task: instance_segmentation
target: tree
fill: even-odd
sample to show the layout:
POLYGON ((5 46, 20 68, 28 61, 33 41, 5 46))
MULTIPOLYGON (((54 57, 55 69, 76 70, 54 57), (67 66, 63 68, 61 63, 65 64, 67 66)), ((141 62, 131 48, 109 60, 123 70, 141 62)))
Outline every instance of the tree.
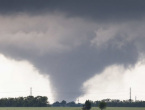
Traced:
POLYGON ((90 110, 91 108, 91 101, 87 100, 86 99, 85 106, 84 104, 82 110, 90 110))
POLYGON ((65 107, 67 102, 64 100, 61 102, 61 106, 65 107))
POLYGON ((59 107, 60 105, 61 104, 57 101, 53 103, 52 106, 55 107, 59 107))
POLYGON ((102 110, 106 108, 107 104, 106 103, 102 101, 102 102, 99 103, 99 108, 102 110))
POLYGON ((76 106, 75 102, 73 100, 72 102, 68 102, 67 105, 67 106, 72 107, 72 106, 76 106))

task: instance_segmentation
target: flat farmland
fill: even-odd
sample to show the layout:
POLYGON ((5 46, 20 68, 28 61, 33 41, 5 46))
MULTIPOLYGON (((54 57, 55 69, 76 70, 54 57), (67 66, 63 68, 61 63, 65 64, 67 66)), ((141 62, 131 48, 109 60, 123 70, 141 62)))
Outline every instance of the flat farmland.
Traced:
MULTIPOLYGON (((81 107, 0 107, 0 110, 82 110, 81 107)), ((141 107, 143 108, 135 107, 107 107, 106 110, 145 110, 145 108, 141 107)), ((101 110, 97 107, 94 107, 90 110, 101 110)))

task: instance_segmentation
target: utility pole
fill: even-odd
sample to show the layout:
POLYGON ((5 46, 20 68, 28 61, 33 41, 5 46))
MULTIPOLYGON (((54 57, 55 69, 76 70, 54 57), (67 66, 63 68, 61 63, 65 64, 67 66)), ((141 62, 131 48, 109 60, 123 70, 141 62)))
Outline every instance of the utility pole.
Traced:
POLYGON ((135 95, 135 103, 137 98, 135 95))
POLYGON ((32 96, 32 86, 30 89, 30 96, 32 96))
POLYGON ((79 102, 79 97, 78 99, 78 103, 81 108, 81 104, 79 102))
POLYGON ((131 101, 131 87, 130 89, 130 103, 131 101))

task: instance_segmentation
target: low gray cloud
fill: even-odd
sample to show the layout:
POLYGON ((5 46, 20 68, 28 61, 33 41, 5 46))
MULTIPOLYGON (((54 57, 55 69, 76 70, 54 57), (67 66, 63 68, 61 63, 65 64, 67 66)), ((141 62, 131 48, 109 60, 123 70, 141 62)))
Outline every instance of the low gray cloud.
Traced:
POLYGON ((108 0, 100 1, 70 1, 59 1, 37 0, 33 1, 25 0, 20 2, 19 0, 15 0, 9 2, 6 0, 4 1, 0 1, 4 4, 0 9, 1 14, 0 17, 0 52, 6 56, 12 58, 16 60, 26 60, 33 64, 37 68, 41 74, 47 74, 50 76, 51 86, 58 94, 54 94, 54 95, 58 101, 65 99, 65 100, 70 101, 74 100, 81 95, 86 93, 82 88, 83 83, 89 78, 102 71, 108 66, 113 65, 122 65, 126 68, 133 67, 140 58, 141 54, 144 54, 144 39, 145 41, 144 33, 144 20, 143 1, 135 2, 134 0, 124 1, 106 1, 108 0))
POLYGON ((31 15, 35 15, 35 14, 39 15, 45 13, 52 13, 63 12, 67 14, 67 17, 81 17, 85 19, 87 19, 101 21, 105 22, 110 21, 114 22, 130 20, 143 19, 144 15, 145 5, 144 7, 145 1, 143 0, 137 0, 139 1, 133 0, 108 0, 90 0, 92 1, 86 0, 72 0, 74 1, 68 0, 60 0, 62 1, 54 0, 20 0, 10 0, 12 1, 6 0, 1 0, 0 3, 0 12, 3 14, 12 14, 20 12, 26 12, 30 14, 31 15))

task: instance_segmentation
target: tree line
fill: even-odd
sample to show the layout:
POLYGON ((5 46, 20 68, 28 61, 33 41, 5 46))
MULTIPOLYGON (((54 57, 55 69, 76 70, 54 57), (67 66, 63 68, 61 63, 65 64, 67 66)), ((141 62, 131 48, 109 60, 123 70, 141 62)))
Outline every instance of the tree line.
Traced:
MULTIPOLYGON (((116 100, 111 100, 113 101, 109 100, 111 101, 105 101, 107 105, 107 107, 145 107, 145 101, 136 101, 122 100, 124 101, 116 100)), ((101 101, 95 101, 96 106, 98 106, 100 102, 101 101)))
MULTIPOLYGON (((107 107, 145 107, 145 101, 136 101, 130 100, 132 101, 128 100, 123 100, 123 101, 116 99, 117 100, 113 99, 104 99, 100 101, 93 101, 89 100, 91 104, 92 107, 98 107, 100 103, 101 102, 105 102, 107 105, 107 107)), ((50 105, 53 107, 83 107, 84 104, 80 103, 75 103, 74 101, 70 102, 67 103, 64 99, 63 101, 59 102, 57 101, 50 105)))
POLYGON ((73 101, 67 103, 64 99, 63 101, 59 102, 60 101, 57 101, 50 105, 53 107, 82 107, 84 105, 80 103, 76 103, 73 101))
POLYGON ((49 99, 45 96, 35 96, 37 97, 31 96, 26 96, 28 97, 24 97, 12 98, 1 98, 0 101, 0 107, 44 107, 49 106, 49 102, 47 100, 49 99))
MULTIPOLYGON (((51 107, 49 106, 56 107, 82 107, 85 105, 81 103, 75 103, 74 101, 68 102, 64 101, 66 100, 60 101, 62 102, 57 101, 50 105, 48 101, 48 98, 45 96, 35 96, 37 97, 32 96, 28 96, 26 97, 10 98, 1 98, 0 101, 0 107, 51 107)), ((93 101, 89 100, 90 104, 91 102, 91 107, 98 107, 101 101, 105 102, 107 105, 107 107, 145 107, 145 101, 141 101, 125 100, 121 101, 121 100, 108 99, 104 99, 100 101, 93 101)))

